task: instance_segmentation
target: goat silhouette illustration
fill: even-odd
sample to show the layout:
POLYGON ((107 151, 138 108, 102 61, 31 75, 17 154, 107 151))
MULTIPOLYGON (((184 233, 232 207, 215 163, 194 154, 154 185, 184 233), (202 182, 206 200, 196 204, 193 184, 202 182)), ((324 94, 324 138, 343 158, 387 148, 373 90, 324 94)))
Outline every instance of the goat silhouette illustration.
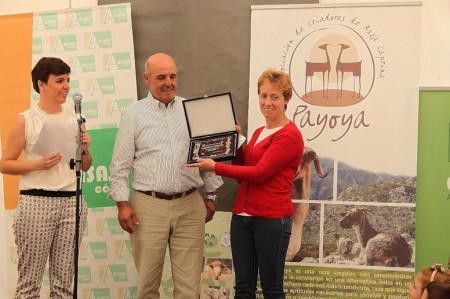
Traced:
POLYGON ((305 96, 307 96, 307 86, 308 78, 310 78, 310 91, 312 94, 312 84, 313 78, 315 73, 322 73, 323 89, 323 96, 328 97, 328 86, 330 74, 331 66, 328 52, 327 47, 330 44, 323 44, 317 48, 319 48, 325 51, 326 57, 326 62, 313 62, 305 61, 306 68, 305 69, 305 96), (326 95, 325 92, 325 75, 327 72, 327 78, 326 95))
POLYGON ((337 97, 342 97, 343 80, 344 74, 347 72, 352 73, 354 81, 353 88, 353 97, 355 94, 356 76, 359 80, 359 88, 358 95, 361 96, 361 67, 362 61, 350 62, 341 62, 341 56, 343 51, 351 46, 343 44, 339 44, 341 48, 337 59, 336 66, 336 73, 337 93, 337 97), (339 73, 341 74, 340 81, 340 89, 339 88, 339 73))

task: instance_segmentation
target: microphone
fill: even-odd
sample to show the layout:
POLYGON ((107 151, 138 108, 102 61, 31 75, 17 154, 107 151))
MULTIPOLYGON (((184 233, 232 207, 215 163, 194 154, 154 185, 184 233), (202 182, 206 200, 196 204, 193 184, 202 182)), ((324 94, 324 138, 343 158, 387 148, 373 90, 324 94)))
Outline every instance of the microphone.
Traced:
POLYGON ((78 119, 82 118, 81 117, 81 102, 83 98, 83 95, 80 93, 74 93, 72 98, 73 98, 74 103, 75 107, 75 112, 77 116, 78 119))

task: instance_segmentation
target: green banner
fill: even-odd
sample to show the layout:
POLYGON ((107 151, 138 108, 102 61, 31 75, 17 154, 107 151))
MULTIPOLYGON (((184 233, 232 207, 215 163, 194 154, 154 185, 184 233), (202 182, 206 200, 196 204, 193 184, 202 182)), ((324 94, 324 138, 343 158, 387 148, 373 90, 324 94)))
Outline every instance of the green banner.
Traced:
POLYGON ((420 91, 419 120, 418 161, 416 219, 416 271, 437 262, 447 266, 450 251, 450 234, 448 234, 450 209, 450 91, 420 91))
POLYGON ((91 130, 87 130, 91 137, 92 142, 89 150, 93 158, 93 162, 91 167, 88 171, 84 173, 83 180, 83 195, 87 203, 89 208, 112 206, 116 206, 114 200, 107 199, 107 193, 110 187, 110 167, 113 149, 117 132, 117 128, 109 128, 111 129, 91 130))

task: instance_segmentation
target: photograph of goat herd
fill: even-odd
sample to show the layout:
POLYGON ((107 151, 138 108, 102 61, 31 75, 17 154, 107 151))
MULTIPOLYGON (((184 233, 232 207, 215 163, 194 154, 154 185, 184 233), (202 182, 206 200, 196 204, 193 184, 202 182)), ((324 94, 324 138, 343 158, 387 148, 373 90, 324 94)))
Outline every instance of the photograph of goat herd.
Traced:
POLYGON ((398 176, 382 173, 376 173, 352 167, 342 162, 334 163, 333 159, 321 157, 312 148, 305 148, 302 162, 294 180, 294 189, 291 194, 294 202, 294 215, 292 233, 287 255, 286 262, 309 264, 331 264, 367 267, 373 266, 414 268, 415 228, 416 177, 398 176), (337 190, 333 196, 333 187, 337 190), (337 179, 332 177, 337 174, 337 179))

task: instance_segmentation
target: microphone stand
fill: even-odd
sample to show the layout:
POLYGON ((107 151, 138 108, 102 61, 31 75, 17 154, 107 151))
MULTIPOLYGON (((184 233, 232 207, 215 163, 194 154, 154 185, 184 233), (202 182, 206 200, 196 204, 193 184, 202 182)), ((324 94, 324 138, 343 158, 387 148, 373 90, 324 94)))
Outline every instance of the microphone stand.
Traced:
POLYGON ((73 299, 77 299, 78 279, 78 267, 79 245, 79 241, 80 215, 81 213, 80 208, 80 204, 82 193, 82 182, 81 178, 82 168, 82 157, 83 153, 82 144, 83 137, 82 126, 85 121, 85 119, 79 114, 77 122, 78 124, 78 133, 76 154, 75 161, 73 159, 70 161, 70 165, 71 169, 75 169, 77 181, 76 184, 76 205, 75 226, 74 249, 74 278, 73 285, 74 283, 73 292, 73 299))

